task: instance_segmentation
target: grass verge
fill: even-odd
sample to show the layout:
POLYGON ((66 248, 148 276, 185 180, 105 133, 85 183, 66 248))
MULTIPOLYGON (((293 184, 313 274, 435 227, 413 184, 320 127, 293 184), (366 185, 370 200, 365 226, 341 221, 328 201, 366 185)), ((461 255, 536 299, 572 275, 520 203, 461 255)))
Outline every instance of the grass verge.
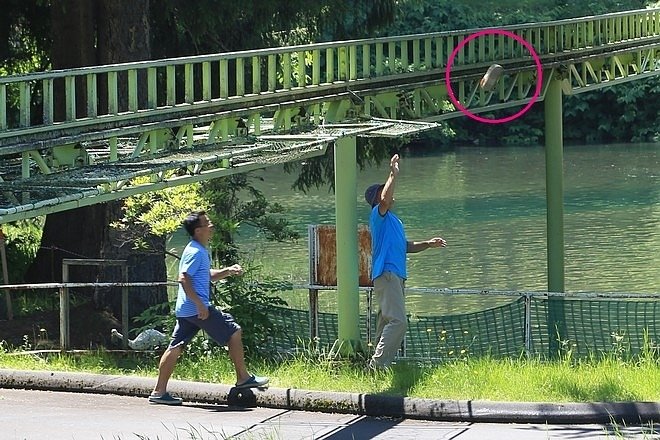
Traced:
MULTIPOLYGON (((424 365, 408 361, 400 362, 390 370, 374 372, 365 370, 363 362, 307 353, 278 361, 258 359, 249 360, 250 369, 260 375, 270 376, 272 387, 378 394, 436 399, 449 399, 552 402, 635 401, 660 401, 660 360, 655 357, 628 360, 608 355, 600 359, 544 361, 537 359, 504 359, 482 358, 458 360, 435 365, 424 365)), ((96 373, 156 377, 158 356, 142 354, 117 356, 102 352, 79 354, 20 355, 0 350, 0 369, 79 371, 96 373)), ((173 375, 175 379, 231 384, 235 382, 234 369, 224 350, 216 349, 209 352, 182 356, 173 375)))

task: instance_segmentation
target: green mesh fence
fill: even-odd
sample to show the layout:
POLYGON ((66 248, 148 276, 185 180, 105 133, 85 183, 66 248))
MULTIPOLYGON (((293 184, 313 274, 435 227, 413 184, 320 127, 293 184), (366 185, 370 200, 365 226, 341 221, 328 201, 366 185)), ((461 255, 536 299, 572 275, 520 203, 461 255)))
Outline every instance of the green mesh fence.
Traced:
POLYGON ((286 352, 309 343, 310 335, 309 312, 304 310, 291 309, 279 307, 272 307, 268 312, 269 319, 277 325, 279 331, 272 333, 269 339, 269 349, 281 352, 286 352))
POLYGON ((520 355, 524 350, 524 298, 517 298, 509 304, 504 305, 472 313, 433 317, 423 317, 409 322, 408 330, 405 343, 405 356, 411 358, 434 359, 444 359, 459 358, 476 355, 511 356, 520 355))
POLYGON ((575 356, 582 357, 607 353, 625 353, 634 355, 639 354, 647 342, 659 343, 660 339, 660 301, 657 297, 646 299, 591 299, 559 297, 550 299, 541 297, 531 297, 532 330, 532 351, 543 356, 551 356, 570 350, 575 356))
MULTIPOLYGON (((570 349, 573 356, 583 357, 611 352, 636 355, 649 343, 656 344, 660 341, 660 297, 652 294, 647 298, 628 298, 608 299, 553 297, 541 294, 518 294, 507 304, 470 313, 441 316, 417 316, 410 321, 401 355, 407 358, 427 360, 444 360, 476 356, 515 357, 525 352, 525 341, 529 340, 530 354, 548 358, 570 349), (526 314, 526 298, 529 299, 529 310, 526 314), (526 326, 526 316, 531 319, 526 326)), ((276 307, 268 315, 284 330, 272 336, 271 347, 281 351, 290 351, 307 345, 310 339, 309 311, 276 307)), ((337 314, 318 313, 318 346, 331 347, 337 338, 337 314)), ((359 325, 362 341, 368 341, 368 335, 375 339, 375 316, 370 317, 368 328, 366 316, 361 316, 359 325)))
MULTIPOLYGON (((276 323, 280 330, 270 337, 269 341, 270 347, 278 351, 283 352, 291 351, 297 348, 305 347, 311 342, 310 331, 309 312, 305 310, 301 310, 278 307, 273 307, 269 312, 269 318, 276 323)), ((318 326, 317 343, 321 346, 330 347, 338 338, 338 318, 336 314, 328 313, 318 313, 318 326)), ((361 316, 359 325, 361 338, 364 342, 368 340, 366 316, 361 316)), ((375 319, 372 319, 371 328, 375 328, 375 319)))

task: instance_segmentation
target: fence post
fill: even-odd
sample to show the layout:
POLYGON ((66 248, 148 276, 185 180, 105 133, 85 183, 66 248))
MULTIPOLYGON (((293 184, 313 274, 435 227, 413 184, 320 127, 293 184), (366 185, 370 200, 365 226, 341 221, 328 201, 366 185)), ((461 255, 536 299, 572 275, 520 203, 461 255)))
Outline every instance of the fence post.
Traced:
MULTIPOLYGON (((128 286, 124 285, 121 290, 122 294, 122 301, 121 305, 122 309, 122 330, 124 337, 122 340, 122 346, 125 350, 128 348, 129 332, 129 322, 128 297, 129 293, 128 290, 128 286)), ((121 266, 122 278, 124 283, 128 283, 128 269, 125 260, 121 266)))
POLYGON ((70 349, 70 310, 69 289, 68 285, 69 279, 69 265, 90 266, 94 266, 109 265, 121 267, 122 281, 122 300, 121 309, 122 317, 123 347, 127 349, 128 345, 129 318, 128 317, 128 271, 125 260, 87 259, 70 259, 64 258, 62 261, 62 280, 64 285, 60 290, 60 343, 63 350, 70 349))
POLYGON ((525 316, 524 325, 524 337, 525 349, 527 358, 531 357, 531 348, 532 343, 531 330, 531 303, 532 295, 526 291, 524 298, 524 312, 525 316))
MULTIPOLYGON (((60 288, 60 345, 62 350, 68 350, 70 346, 69 319, 69 291, 68 287, 64 286, 60 288)), ((62 269, 62 277, 63 283, 68 283, 69 279, 69 267, 67 263, 63 262, 62 269)))
POLYGON ((311 341, 313 345, 318 335, 318 289, 313 289, 309 288, 309 317, 310 329, 309 327, 311 341))
POLYGON ((372 342, 371 318, 373 311, 373 288, 369 288, 367 291, 367 296, 366 319, 366 338, 368 347, 372 342))
MULTIPOLYGON (((5 238, 1 228, 0 229, 0 261, 2 265, 3 283, 5 284, 9 284, 7 259, 6 254, 5 238)), ((13 318, 13 311, 11 294, 9 290, 5 290, 5 297, 7 313, 7 319, 11 321, 13 318)))

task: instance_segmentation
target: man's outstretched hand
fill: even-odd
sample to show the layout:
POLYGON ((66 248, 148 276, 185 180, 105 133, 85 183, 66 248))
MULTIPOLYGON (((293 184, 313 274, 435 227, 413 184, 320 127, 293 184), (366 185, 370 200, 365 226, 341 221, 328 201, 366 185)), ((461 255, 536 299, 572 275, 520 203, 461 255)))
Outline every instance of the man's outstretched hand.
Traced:
POLYGON ((432 238, 427 241, 430 248, 446 247, 447 243, 443 238, 439 237, 436 237, 432 238))
POLYGON ((398 175, 399 171, 399 164, 400 158, 398 154, 396 154, 392 156, 390 163, 390 168, 391 172, 395 175, 398 175))

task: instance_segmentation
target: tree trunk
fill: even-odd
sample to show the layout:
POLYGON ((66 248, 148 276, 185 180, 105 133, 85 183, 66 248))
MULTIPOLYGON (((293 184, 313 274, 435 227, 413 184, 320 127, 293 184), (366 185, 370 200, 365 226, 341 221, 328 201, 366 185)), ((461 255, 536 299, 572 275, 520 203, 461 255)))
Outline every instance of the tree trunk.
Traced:
MULTIPOLYGON (((112 207, 107 204, 100 204, 47 215, 45 223, 40 247, 35 259, 26 272, 26 282, 62 282, 62 258, 101 258, 102 243, 107 240, 108 232, 108 225, 111 220, 112 207)), ((98 271, 92 268, 71 268, 69 279, 73 282, 94 282, 98 271)))
POLYGON ((104 64, 124 62, 148 60, 151 56, 149 13, 149 0, 104 0, 99 3, 98 26, 98 45, 99 63, 104 64))
MULTIPOLYGON (((98 26, 98 56, 99 64, 109 64, 149 60, 151 56, 149 12, 149 0, 103 0, 99 2, 98 26)), ((127 92, 119 94, 119 111, 128 111, 127 92)), ((146 88, 141 88, 139 92, 138 99, 142 107, 147 100, 146 88)), ((123 86, 128 79, 120 74, 119 83, 123 86)), ((107 96, 102 96, 101 109, 106 106, 107 96)), ((141 82, 145 81, 146 72, 139 72, 141 82)), ((106 79, 102 76, 101 83, 106 79)))
MULTIPOLYGON (((53 45, 51 54, 52 66, 56 69, 144 60, 150 59, 149 0, 101 0, 96 2, 87 0, 63 0, 52 3, 52 27, 53 45)), ((61 281, 62 258, 99 258, 127 260, 129 281, 166 281, 164 239, 151 238, 154 248, 147 253, 137 251, 109 225, 120 217, 122 202, 116 201, 48 215, 45 223, 40 250, 25 277, 30 282, 61 281)), ((129 316, 136 316, 149 306, 167 301, 167 291, 165 287, 143 289, 132 288, 129 297, 129 316)), ((119 271, 109 268, 71 268, 70 281, 88 282, 96 280, 108 282, 121 280, 119 271)), ((90 298, 92 294, 98 308, 110 308, 117 318, 121 316, 120 299, 120 289, 87 289, 83 294, 90 298)), ((56 110, 56 120, 64 118, 64 106, 56 110)), ((60 97, 63 89, 55 88, 56 102, 64 102, 60 97)), ((84 97, 85 84, 80 84, 80 96, 84 97)), ((119 90, 125 105, 126 90, 119 90)), ((78 106, 79 113, 85 109, 78 106)))
MULTIPOLYGON (((103 0, 98 3, 97 31, 98 35, 98 59, 100 64, 111 64, 124 62, 148 60, 151 56, 149 14, 149 0, 103 0)), ((134 250, 131 244, 113 230, 110 235, 112 239, 104 243, 102 252, 105 258, 125 259, 128 263, 129 280, 142 282, 151 281, 166 281, 165 255, 165 241, 151 236, 152 251, 148 252, 134 250)), ((167 288, 131 288, 129 294, 129 316, 133 317, 138 315, 148 307, 167 301, 167 288)), ((109 305, 117 317, 120 305, 119 292, 97 290, 95 297, 96 303, 109 305)), ((127 93, 120 93, 120 109, 127 110, 127 93)), ((143 95, 140 100, 147 99, 143 95)))
MULTIPOLYGON (((129 281, 144 282, 164 282, 167 278, 164 249, 165 249, 165 237, 148 236, 144 239, 149 245, 149 250, 137 250, 133 248, 133 241, 127 240, 116 229, 110 229, 110 236, 102 250, 103 259, 120 260, 126 260, 129 281)), ((164 286, 156 287, 129 287, 129 318, 134 318, 150 307, 168 301, 167 288, 164 286)), ((121 317, 121 288, 97 288, 94 293, 94 302, 98 308, 109 308, 115 317, 121 317)), ((120 269, 115 266, 106 266, 100 271, 99 282, 112 282, 123 281, 120 269)))
MULTIPOLYGON (((64 69, 97 65, 97 53, 95 47, 95 34, 96 30, 95 19, 96 12, 95 7, 96 2, 87 0, 62 0, 51 3, 51 35, 52 39, 51 56, 52 69, 64 69)), ((85 78, 79 78, 76 82, 76 105, 78 114, 83 115, 86 110, 86 85, 83 80, 85 78)), ((55 99, 54 117, 55 121, 65 121, 65 99, 55 99)), ((64 95, 64 83, 61 79, 54 82, 54 93, 56 97, 64 95)))

